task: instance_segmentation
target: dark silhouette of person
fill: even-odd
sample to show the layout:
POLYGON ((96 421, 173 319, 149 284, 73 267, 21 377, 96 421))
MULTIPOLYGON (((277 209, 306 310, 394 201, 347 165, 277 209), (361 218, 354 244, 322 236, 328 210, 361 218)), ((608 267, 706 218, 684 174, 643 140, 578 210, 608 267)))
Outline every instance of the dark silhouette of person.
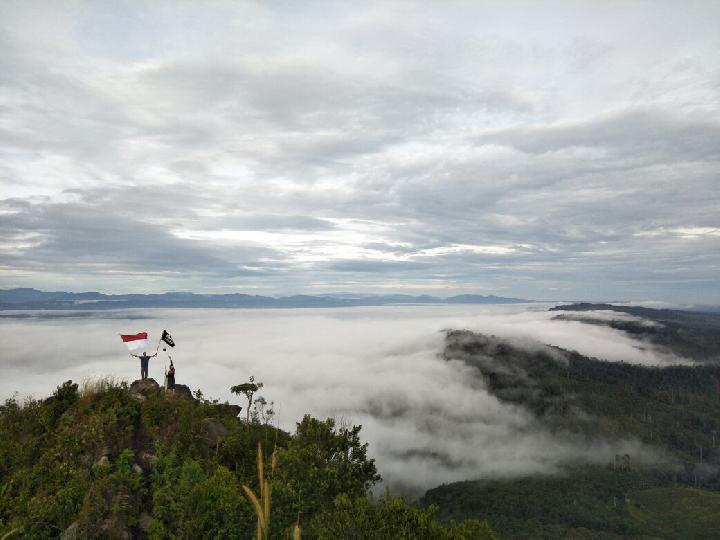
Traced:
POLYGON ((175 368, 171 360, 170 366, 166 372, 168 389, 173 390, 174 390, 175 386, 175 368))
POLYGON ((145 380, 148 376, 149 359, 153 357, 157 356, 157 351, 154 355, 148 356, 145 350, 142 355, 136 355, 131 353, 131 355, 140 358, 141 364, 141 379, 145 380))

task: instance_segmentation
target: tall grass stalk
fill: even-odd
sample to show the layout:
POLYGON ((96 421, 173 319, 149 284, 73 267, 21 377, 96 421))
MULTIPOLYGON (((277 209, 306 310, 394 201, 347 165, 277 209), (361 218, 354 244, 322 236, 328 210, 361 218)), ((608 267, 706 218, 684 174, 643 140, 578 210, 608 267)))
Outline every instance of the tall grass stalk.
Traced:
MULTIPOLYGON (((254 508, 257 516, 257 540, 268 540, 270 536, 271 489, 270 483, 265 474, 265 469, 264 456, 261 443, 258 443, 257 460, 258 474, 258 478, 260 489, 260 496, 259 498, 249 486, 243 484, 242 489, 254 508)), ((292 540, 301 540, 301 531, 299 523, 296 523, 291 530, 286 531, 288 539, 292 533, 292 540)), ((271 456, 271 465, 270 472, 271 478, 277 467, 277 454, 275 449, 271 456)))
MULTIPOLYGON (((269 539, 271 500, 271 489, 270 484, 265 474, 264 460, 261 443, 258 443, 257 460, 258 474, 258 478, 260 489, 260 497, 257 496, 249 486, 243 484, 242 488, 255 510, 257 517, 257 540, 269 539)), ((271 474, 274 472, 277 462, 275 450, 271 458, 271 474)))
POLYGON ((107 375, 97 378, 90 378, 82 380, 80 387, 80 392, 81 398, 103 393, 113 388, 117 388, 123 385, 126 381, 111 375, 107 375))

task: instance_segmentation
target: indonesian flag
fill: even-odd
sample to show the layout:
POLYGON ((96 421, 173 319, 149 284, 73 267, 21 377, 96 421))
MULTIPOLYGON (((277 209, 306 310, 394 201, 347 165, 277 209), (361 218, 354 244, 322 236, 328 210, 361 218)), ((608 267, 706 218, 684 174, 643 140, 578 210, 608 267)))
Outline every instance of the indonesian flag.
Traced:
POLYGON ((148 349, 149 344, 147 332, 142 332, 137 334, 131 335, 120 335, 122 340, 131 352, 140 350, 141 351, 148 349))

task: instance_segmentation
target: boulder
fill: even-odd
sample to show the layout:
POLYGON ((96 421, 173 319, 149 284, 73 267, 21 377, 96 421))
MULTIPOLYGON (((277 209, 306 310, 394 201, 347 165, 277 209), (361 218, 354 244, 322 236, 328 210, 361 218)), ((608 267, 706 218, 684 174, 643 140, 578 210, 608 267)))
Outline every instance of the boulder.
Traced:
POLYGON ((155 380, 151 378, 134 380, 130 387, 130 393, 136 395, 145 395, 149 393, 154 393, 159 392, 160 388, 158 384, 155 380))
POLYGON ((190 389, 187 385, 180 384, 176 384, 174 389, 168 391, 168 395, 174 397, 178 398, 182 398, 193 399, 192 393, 190 389))
POLYGON ((242 407, 238 405, 234 405, 226 403, 222 404, 216 404, 215 407, 221 415, 230 415, 236 417, 241 413, 242 407))

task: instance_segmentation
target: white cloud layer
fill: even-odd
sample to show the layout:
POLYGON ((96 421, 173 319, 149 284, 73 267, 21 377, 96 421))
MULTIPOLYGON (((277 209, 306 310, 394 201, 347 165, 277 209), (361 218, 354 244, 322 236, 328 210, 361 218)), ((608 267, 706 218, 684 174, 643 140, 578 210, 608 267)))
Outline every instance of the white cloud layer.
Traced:
MULTIPOLYGON (((1 319, 0 325, 3 359, 0 369, 0 397, 16 391, 44 396, 64 380, 111 374, 132 380, 138 377, 138 360, 128 357, 117 334, 148 330, 156 339, 164 327, 170 330, 178 345, 174 352, 179 381, 212 397, 240 402, 228 389, 254 375, 266 385, 263 394, 275 403, 280 426, 291 431, 305 412, 320 417, 332 416, 363 425, 363 435, 389 484, 416 492, 446 482, 460 479, 555 473, 565 464, 574 461, 604 463, 616 452, 645 453, 636 443, 591 443, 569 435, 553 434, 541 427, 525 409, 501 402, 489 393, 477 372, 460 361, 445 362, 441 357, 445 328, 463 328, 510 338, 520 347, 542 347, 545 342, 602 358, 645 364, 664 364, 683 361, 667 357, 617 331, 605 327, 550 320, 557 312, 542 311, 548 306, 419 306, 341 309, 255 310, 158 310, 93 313, 80 318, 1 319)), ((150 376, 162 380, 162 359, 151 361, 150 376)))

